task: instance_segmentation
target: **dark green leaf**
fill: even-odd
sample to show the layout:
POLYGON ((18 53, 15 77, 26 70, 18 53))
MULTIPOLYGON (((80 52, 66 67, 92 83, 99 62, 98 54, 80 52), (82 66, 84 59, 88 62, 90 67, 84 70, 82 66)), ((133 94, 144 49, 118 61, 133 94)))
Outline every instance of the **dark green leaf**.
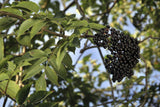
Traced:
POLYGON ((54 92, 49 91, 51 92, 43 91, 38 91, 34 93, 27 99, 27 102, 32 104, 36 104, 43 100, 48 96, 54 92))
POLYGON ((27 97, 29 93, 31 85, 33 84, 31 83, 30 83, 26 85, 20 89, 16 95, 16 99, 17 103, 21 105, 22 104, 23 104, 27 97))
POLYGON ((50 38, 44 45, 42 49, 50 48, 51 46, 55 45, 55 38, 50 38))

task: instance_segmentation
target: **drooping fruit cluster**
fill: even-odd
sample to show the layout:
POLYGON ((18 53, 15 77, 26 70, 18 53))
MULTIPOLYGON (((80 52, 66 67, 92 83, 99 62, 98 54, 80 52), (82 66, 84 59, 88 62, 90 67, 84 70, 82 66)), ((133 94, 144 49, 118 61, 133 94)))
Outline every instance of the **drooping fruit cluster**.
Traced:
POLYGON ((119 82, 125 77, 131 78, 130 77, 134 74, 133 70, 132 70, 139 61, 138 60, 140 57, 140 49, 138 45, 138 40, 133 38, 128 35, 125 35, 124 33, 117 30, 113 28, 110 28, 110 26, 106 26, 106 28, 101 29, 95 36, 93 40, 94 42, 97 46, 101 46, 105 48, 106 49, 107 47, 111 54, 107 55, 105 59, 105 66, 109 73, 113 74, 112 81, 114 82, 117 80, 119 82))

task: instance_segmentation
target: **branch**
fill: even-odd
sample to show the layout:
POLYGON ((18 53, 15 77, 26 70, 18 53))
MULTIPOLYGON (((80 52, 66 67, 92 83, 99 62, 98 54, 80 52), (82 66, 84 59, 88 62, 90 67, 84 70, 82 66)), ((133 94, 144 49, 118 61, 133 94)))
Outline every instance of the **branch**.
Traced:
POLYGON ((71 2, 63 11, 64 12, 66 12, 71 6, 75 4, 75 1, 71 2))
POLYGON ((117 0, 115 0, 113 4, 107 11, 107 13, 111 13, 110 12, 117 2, 117 0))
POLYGON ((42 30, 54 35, 61 37, 67 37, 67 35, 62 35, 55 32, 49 31, 51 30, 45 29, 43 28, 42 30))
POLYGON ((0 11, 0 16, 6 15, 9 16, 16 18, 22 21, 26 20, 22 17, 11 13, 9 13, 4 11, 0 11))
POLYGON ((148 95, 148 70, 147 63, 143 57, 141 55, 142 60, 144 61, 146 70, 145 75, 145 94, 143 103, 138 106, 139 107, 144 107, 144 106, 146 103, 148 95))
MULTIPOLYGON (((113 88, 111 79, 109 74, 108 73, 108 72, 106 72, 108 77, 111 88, 112 96, 112 97, 114 104, 116 100, 115 101, 114 93, 114 89, 113 88)), ((105 65, 105 62, 101 51, 99 47, 97 47, 98 50, 104 65, 105 65)), ((107 71, 107 69, 105 70, 107 71)))
POLYGON ((93 46, 89 47, 86 47, 80 50, 80 53, 85 53, 83 52, 89 49, 96 48, 98 46, 93 46))
POLYGON ((76 5, 78 10, 82 16, 83 17, 85 18, 85 14, 78 2, 78 0, 75 0, 76 5))
POLYGON ((3 107, 7 107, 5 106, 8 99, 8 96, 6 96, 3 103, 3 107))
POLYGON ((150 36, 145 38, 141 41, 138 42, 141 43, 149 39, 156 39, 160 40, 160 38, 156 37, 152 37, 152 35, 150 35, 150 36))

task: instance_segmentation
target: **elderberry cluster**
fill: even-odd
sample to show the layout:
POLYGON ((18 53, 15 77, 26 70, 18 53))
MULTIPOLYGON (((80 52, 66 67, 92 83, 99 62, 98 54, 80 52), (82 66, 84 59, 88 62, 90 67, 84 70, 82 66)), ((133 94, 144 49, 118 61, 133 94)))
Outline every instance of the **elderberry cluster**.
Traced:
POLYGON ((101 29, 95 36, 93 40, 94 42, 97 46, 101 46, 105 48, 105 49, 108 48, 108 49, 111 53, 111 54, 106 56, 105 61, 105 66, 109 73, 113 74, 112 81, 114 82, 117 80, 119 83, 124 77, 128 77, 129 78, 134 74, 132 70, 139 61, 138 60, 140 57, 140 49, 138 45, 138 40, 133 38, 128 35, 125 35, 124 33, 117 30, 113 28, 110 28, 110 26, 106 26, 106 28, 101 29))

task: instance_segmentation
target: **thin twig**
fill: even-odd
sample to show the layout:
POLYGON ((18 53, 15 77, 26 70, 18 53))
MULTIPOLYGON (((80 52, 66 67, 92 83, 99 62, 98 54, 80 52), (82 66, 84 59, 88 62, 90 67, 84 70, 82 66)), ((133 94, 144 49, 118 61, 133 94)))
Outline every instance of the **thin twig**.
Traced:
MULTIPOLYGON (((115 105, 115 102, 114 91, 111 79, 109 74, 107 72, 107 74, 109 81, 111 89, 113 102, 115 105)), ((105 65, 105 61, 104 60, 103 55, 99 47, 97 47, 98 50, 104 65, 105 65)), ((107 70, 106 69, 106 71, 107 71, 107 70)))
POLYGON ((63 11, 64 12, 66 12, 71 6, 75 4, 75 1, 71 2, 63 11))
POLYGON ((149 39, 156 39, 160 40, 160 38, 156 37, 152 37, 152 35, 150 35, 150 36, 145 38, 141 41, 138 42, 141 43, 149 39))
POLYGON ((26 20, 22 17, 11 13, 9 13, 4 11, 0 11, 0 16, 6 15, 9 16, 16 18, 22 21, 26 20))
POLYGON ((6 96, 3 103, 3 107, 7 107, 5 106, 8 99, 8 98, 7 94, 6 96))
POLYGON ((82 16, 84 18, 85 18, 85 14, 78 2, 78 0, 75 0, 76 5, 79 12, 82 16))
POLYGON ((141 56, 141 59, 144 61, 146 70, 145 75, 145 94, 143 103, 142 103, 137 107, 144 107, 144 106, 146 103, 148 95, 147 92, 148 94, 148 69, 147 64, 144 58, 141 56))
POLYGON ((83 52, 89 49, 96 48, 98 46, 93 46, 89 47, 86 47, 80 50, 80 53, 85 53, 83 52))

